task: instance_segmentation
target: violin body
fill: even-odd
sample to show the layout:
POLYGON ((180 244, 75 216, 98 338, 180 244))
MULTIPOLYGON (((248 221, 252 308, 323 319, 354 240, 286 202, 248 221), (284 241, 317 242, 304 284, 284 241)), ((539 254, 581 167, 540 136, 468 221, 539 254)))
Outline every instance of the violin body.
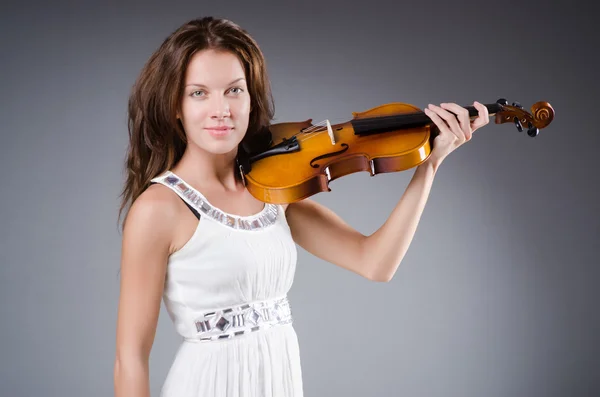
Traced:
MULTIPOLYGON (((264 202, 277 204, 294 203, 317 193, 330 191, 330 182, 346 175, 362 171, 367 172, 372 176, 382 173, 405 171, 422 163, 430 156, 437 130, 431 119, 415 106, 403 103, 387 103, 362 112, 352 112, 353 118, 348 122, 332 125, 327 121, 314 126, 311 119, 301 122, 285 122, 269 126, 271 137, 270 150, 255 154, 239 167, 246 187, 253 196, 264 202)), ((514 109, 523 111, 518 106, 510 107, 499 102, 487 106, 491 115, 496 114, 496 123, 512 121, 519 125, 526 122, 529 127, 529 135, 534 136, 554 118, 553 108, 545 102, 538 102, 532 109, 538 118, 514 114, 514 109)), ((466 107, 474 118, 477 114, 475 107, 466 107)))

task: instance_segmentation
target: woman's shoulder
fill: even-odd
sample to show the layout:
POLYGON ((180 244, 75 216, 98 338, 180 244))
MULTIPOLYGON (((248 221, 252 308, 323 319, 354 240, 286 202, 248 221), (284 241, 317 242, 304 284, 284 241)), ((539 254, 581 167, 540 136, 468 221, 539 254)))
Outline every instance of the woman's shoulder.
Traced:
POLYGON ((139 195, 133 202, 125 220, 124 228, 129 227, 141 231, 145 231, 158 234, 167 234, 173 230, 177 224, 181 209, 181 204, 178 196, 168 188, 159 184, 152 184, 139 195))
POLYGON ((161 184, 152 184, 147 188, 145 189, 135 201, 132 207, 137 205, 141 211, 154 213, 158 216, 164 215, 171 216, 178 211, 179 197, 169 188, 161 184))

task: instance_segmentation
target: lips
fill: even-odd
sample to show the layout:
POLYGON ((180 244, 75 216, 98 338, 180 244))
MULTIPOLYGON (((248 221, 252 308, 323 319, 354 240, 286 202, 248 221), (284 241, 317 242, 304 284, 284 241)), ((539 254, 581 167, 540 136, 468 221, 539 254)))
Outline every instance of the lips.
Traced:
POLYGON ((232 129, 234 127, 222 126, 217 126, 213 127, 206 127, 206 129, 211 130, 215 130, 219 131, 228 130, 232 129))
POLYGON ((216 137, 222 137, 226 136, 232 131, 233 127, 223 126, 217 126, 213 127, 205 128, 211 136, 216 137))

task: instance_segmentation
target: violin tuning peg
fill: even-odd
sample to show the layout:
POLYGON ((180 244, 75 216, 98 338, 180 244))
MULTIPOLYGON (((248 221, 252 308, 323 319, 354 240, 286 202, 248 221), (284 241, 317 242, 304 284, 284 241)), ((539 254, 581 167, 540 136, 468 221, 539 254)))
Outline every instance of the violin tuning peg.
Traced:
POLYGON ((516 117, 515 116, 514 121, 515 125, 518 131, 521 132, 523 131, 523 128, 518 118, 516 117))
POLYGON ((539 133, 539 129, 535 127, 528 129, 527 133, 528 135, 528 136, 532 137, 532 138, 537 136, 539 133))
POLYGON ((531 124, 531 122, 528 122, 528 128, 527 132, 528 136, 532 137, 536 137, 539 133, 539 129, 531 124))
POLYGON ((495 102, 502 105, 508 105, 508 101, 506 99, 502 98, 499 99, 495 102))
POLYGON ((523 106, 518 102, 514 102, 513 101, 512 106, 516 107, 520 109, 523 109, 523 106))

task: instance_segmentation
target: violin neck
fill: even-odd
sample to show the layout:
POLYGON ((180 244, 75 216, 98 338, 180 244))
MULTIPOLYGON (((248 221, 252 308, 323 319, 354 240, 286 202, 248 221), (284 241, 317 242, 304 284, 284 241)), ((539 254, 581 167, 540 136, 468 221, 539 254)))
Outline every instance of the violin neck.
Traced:
MULTIPOLYGON (((350 121, 356 135, 370 135, 404 129, 424 126, 433 122, 424 112, 411 113, 383 116, 355 119, 350 121)), ((502 105, 496 103, 483 105, 488 109, 489 117, 493 116, 502 109, 502 105)), ((478 110, 473 106, 463 106, 468 110, 470 119, 475 119, 478 115, 478 110)))

